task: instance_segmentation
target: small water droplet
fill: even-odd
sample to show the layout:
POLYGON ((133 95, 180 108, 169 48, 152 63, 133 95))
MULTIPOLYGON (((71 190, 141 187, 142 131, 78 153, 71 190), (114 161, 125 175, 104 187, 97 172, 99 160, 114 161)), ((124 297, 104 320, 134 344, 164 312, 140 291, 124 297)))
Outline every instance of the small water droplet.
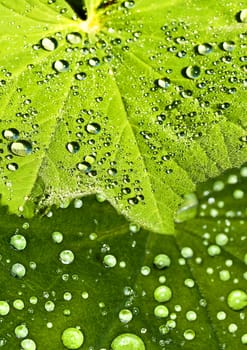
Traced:
POLYGON ((111 268, 116 266, 117 262, 117 260, 115 256, 110 254, 106 255, 105 254, 103 261, 103 262, 105 266, 105 267, 109 267, 111 268))
POLYGON ((171 83, 169 78, 161 78, 157 80, 156 81, 156 85, 161 88, 164 89, 168 88, 170 86, 170 82, 171 83))
POLYGON ((60 232, 56 231, 52 233, 52 241, 53 239, 54 243, 58 243, 58 244, 62 242, 63 240, 63 234, 60 232))
POLYGON ((167 317, 169 315, 169 311, 167 307, 163 305, 159 305, 157 306, 156 306, 154 310, 154 314, 156 317, 163 318, 167 317))
POLYGON ((23 341, 22 339, 21 345, 23 350, 36 350, 36 343, 31 339, 24 339, 23 341))
POLYGON ((11 275, 14 277, 19 278, 23 278, 25 276, 26 272, 26 268, 20 263, 16 263, 12 265, 11 270, 11 275))
POLYGON ((87 76, 86 73, 82 72, 75 74, 75 78, 80 81, 81 81, 85 80, 87 76))
POLYGON ((26 338, 28 334, 28 329, 25 324, 20 324, 22 325, 16 326, 14 331, 17 338, 26 338))
POLYGON ((84 336, 80 329, 71 327, 64 330, 61 337, 63 345, 68 349, 79 349, 82 345, 84 342, 84 336))
POLYGON ((88 64, 92 67, 96 67, 99 66, 100 62, 100 61, 97 57, 93 57, 95 58, 92 58, 88 60, 88 64))
POLYGON ((128 8, 126 9, 130 9, 134 7, 135 5, 135 1, 131 0, 129 1, 125 1, 122 3, 123 7, 128 8))
POLYGON ((169 267, 171 263, 171 260, 169 256, 165 254, 159 254, 155 256, 153 263, 154 264, 156 268, 160 269, 164 269, 165 267, 169 267))
POLYGON ((235 47, 235 43, 232 41, 226 41, 221 44, 222 49, 226 51, 231 52, 233 51, 235 47))
POLYGON ((11 152, 15 155, 23 157, 24 156, 30 155, 32 151, 32 146, 30 142, 22 140, 14 142, 12 142, 9 147, 11 152))
POLYGON ((191 329, 188 329, 184 331, 184 338, 187 340, 193 340, 195 337, 195 331, 191 329))
POLYGON ((18 164, 16 163, 9 163, 9 165, 8 163, 6 167, 9 171, 13 171, 13 172, 18 170, 18 164))

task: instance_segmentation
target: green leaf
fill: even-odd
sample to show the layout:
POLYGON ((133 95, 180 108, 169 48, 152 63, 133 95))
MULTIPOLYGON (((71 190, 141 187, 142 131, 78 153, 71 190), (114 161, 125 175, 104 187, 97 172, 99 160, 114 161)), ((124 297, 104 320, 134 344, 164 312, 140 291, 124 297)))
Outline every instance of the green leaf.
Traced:
MULTIPOLYGON (((120 335, 133 334, 127 338, 138 344, 137 349, 153 350, 208 349, 244 349, 246 344, 246 225, 247 164, 240 169, 228 171, 225 175, 204 184, 196 193, 198 199, 197 216, 193 219, 176 224, 176 236, 156 235, 138 228, 137 224, 130 224, 107 203, 100 204, 92 196, 81 200, 77 200, 66 209, 53 209, 44 217, 37 216, 30 220, 7 214, 5 209, 1 208, 0 231, 1 260, 0 271, 1 281, 0 302, 1 324, 0 345, 5 349, 19 348, 24 338, 33 340, 38 349, 60 350, 71 347, 71 327, 73 335, 77 326, 80 331, 76 343, 81 341, 80 333, 85 337, 81 349, 108 349, 119 350, 131 348, 118 345, 120 335), (18 339, 24 328, 15 328, 25 324, 24 331, 28 328, 28 335, 18 339), (23 267, 16 269, 17 262, 26 268, 25 275, 21 275, 23 267), (240 289, 240 299, 235 293, 240 289)), ((23 350, 29 349, 26 345, 22 343, 23 350)))
POLYGON ((1 108, 0 127, 3 136, 1 140, 1 183, 2 203, 15 213, 20 212, 30 216, 35 210, 56 204, 65 206, 72 199, 87 194, 100 193, 121 213, 143 227, 159 233, 174 233, 173 219, 184 194, 193 191, 196 184, 219 174, 225 169, 240 166, 246 159, 246 82, 246 58, 245 54, 246 26, 241 2, 234 2, 231 6, 213 1, 179 2, 151 1, 85 1, 88 17, 81 19, 72 10, 80 7, 73 1, 21 0, 10 4, 8 0, 0 0, 1 17, 0 26, 4 34, 1 38, 1 108))

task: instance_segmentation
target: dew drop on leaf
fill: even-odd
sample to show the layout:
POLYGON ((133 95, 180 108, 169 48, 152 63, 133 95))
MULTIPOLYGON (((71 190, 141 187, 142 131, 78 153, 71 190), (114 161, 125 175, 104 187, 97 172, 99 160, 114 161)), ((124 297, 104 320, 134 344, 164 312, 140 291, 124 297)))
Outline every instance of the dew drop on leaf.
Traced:
POLYGON ((22 340, 21 344, 22 348, 22 350, 36 350, 36 343, 31 339, 26 339, 22 340))
POLYGON ((191 329, 188 329, 184 331, 184 338, 187 340, 193 340, 195 337, 195 331, 191 329))
POLYGON ((12 265, 11 269, 11 273, 13 277, 19 278, 23 278, 25 276, 26 272, 26 268, 20 263, 16 263, 12 265))
POLYGON ((45 37, 47 38, 43 38, 40 43, 42 48, 48 51, 54 51, 57 47, 57 42, 55 38, 51 38, 45 37))
POLYGON ((230 292, 227 298, 227 303, 230 308, 237 311, 240 310, 244 309, 247 305, 247 293, 242 290, 234 290, 230 292))
POLYGON ((247 9, 245 9, 241 11, 239 15, 240 21, 244 23, 247 23, 247 9))
POLYGON ((9 304, 5 301, 0 301, 0 316, 4 316, 8 314, 10 310, 10 308, 9 304))
POLYGON ((159 254, 155 256, 153 263, 154 264, 156 268, 161 269, 162 269, 166 267, 170 266, 171 262, 171 260, 169 256, 165 254, 159 254))
POLYGON ((96 57, 89 59, 88 62, 89 66, 94 67, 99 66, 100 62, 100 60, 96 57))
POLYGON ((230 52, 234 50, 235 46, 235 43, 232 41, 224 41, 221 45, 223 50, 230 52))
POLYGON ((170 83, 170 79, 168 78, 160 78, 162 79, 158 79, 156 82, 157 86, 163 89, 165 89, 169 87, 171 82, 170 83))
POLYGON ((201 55, 207 55, 211 53, 213 49, 212 45, 208 43, 204 43, 197 46, 197 52, 201 55))
POLYGON ((66 147, 69 152, 73 154, 78 152, 80 150, 80 146, 78 142, 73 141, 68 143, 67 143, 66 147))
POLYGON ((13 171, 13 172, 18 170, 18 164, 16 163, 9 163, 9 165, 8 163, 6 167, 9 171, 13 171))
POLYGON ((53 63, 53 69, 60 73, 67 72, 69 69, 69 65, 68 61, 64 60, 58 60, 53 63))
POLYGON ((17 250, 21 250, 25 249, 25 248, 27 244, 26 240, 24 236, 19 234, 16 234, 12 236, 10 240, 10 244, 17 250))
POLYGON ((52 239, 54 243, 58 243, 58 244, 62 242, 63 240, 63 234, 61 232, 55 231, 52 233, 52 239))
POLYGON ((19 140, 21 141, 12 142, 9 147, 11 152, 15 155, 23 157, 31 154, 32 150, 32 146, 30 142, 23 140, 19 140))
POLYGON ((111 344, 111 346, 112 350, 145 350, 145 346, 144 343, 141 338, 134 334, 130 333, 123 333, 116 337, 111 344))
POLYGON ((81 34, 77 32, 73 32, 68 34, 67 33, 66 40, 71 44, 79 44, 81 42, 82 38, 81 34))
POLYGON ((8 140, 13 140, 13 141, 18 139, 19 135, 19 131, 18 130, 14 128, 9 128, 11 129, 7 129, 2 132, 3 137, 8 140))
POLYGON ((86 73, 82 72, 75 74, 75 78, 80 81, 81 81, 85 80, 87 76, 86 73))
POLYGON ((167 286, 163 285, 158 287, 154 290, 154 299, 158 302, 164 302, 169 301, 172 297, 172 292, 170 288, 167 286))
POLYGON ((91 124, 87 124, 85 127, 85 130, 90 134, 98 134, 100 132, 101 128, 99 124, 97 123, 89 123, 91 124))
POLYGON ((28 329, 26 325, 25 324, 21 324, 21 325, 16 326, 14 331, 17 338, 26 338, 28 334, 28 329))
POLYGON ((163 318, 167 317, 169 315, 169 311, 167 307, 164 305, 159 305, 157 306, 156 306, 154 310, 154 314, 156 317, 163 318))
POLYGON ((111 268, 116 266, 117 262, 117 260, 115 256, 110 254, 106 255, 105 254, 103 261, 105 267, 109 267, 111 268))
POLYGON ((15 301, 14 299, 13 306, 16 310, 23 310, 25 306, 24 302, 22 302, 24 301, 20 299, 16 299, 15 301))
POLYGON ((61 337, 63 345, 68 349, 79 349, 82 345, 84 341, 84 336, 82 332, 79 329, 70 327, 64 330, 61 337))
POLYGON ((185 68, 184 72, 186 77, 190 79, 196 79, 200 76, 201 70, 199 66, 193 65, 195 66, 189 66, 186 68, 185 68))
POLYGON ((59 257, 60 261, 64 264, 66 265, 71 264, 74 260, 75 257, 73 252, 70 250, 64 250, 60 253, 59 257))
POLYGON ((124 5, 122 6, 128 9, 130 9, 134 7, 135 5, 135 1, 131 0, 129 1, 124 1, 122 5, 124 5))
POLYGON ((125 323, 127 323, 131 321, 133 317, 133 316, 132 312, 128 309, 124 309, 120 310, 119 314, 119 318, 120 322, 125 323))

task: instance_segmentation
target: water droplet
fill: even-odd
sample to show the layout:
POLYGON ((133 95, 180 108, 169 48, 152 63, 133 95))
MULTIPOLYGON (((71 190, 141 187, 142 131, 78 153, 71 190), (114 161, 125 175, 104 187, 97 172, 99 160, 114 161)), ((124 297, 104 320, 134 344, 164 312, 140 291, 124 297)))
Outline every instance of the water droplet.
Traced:
POLYGON ((193 311, 189 311, 186 313, 186 317, 188 321, 195 321, 197 319, 197 315, 196 312, 193 311))
POLYGON ((54 311, 55 307, 55 305, 53 301, 47 301, 45 304, 45 309, 47 312, 51 312, 54 311))
POLYGON ((119 313, 119 320, 123 323, 127 323, 131 321, 133 317, 133 315, 131 311, 127 309, 122 309, 119 313))
POLYGON ((10 240, 10 244, 16 249, 18 250, 22 250, 25 249, 25 248, 27 244, 25 237, 22 235, 16 234, 12 236, 10 240))
POLYGON ((28 329, 25 324, 20 324, 22 325, 16 326, 14 331, 17 338, 26 338, 28 334, 28 329))
POLYGON ((227 316, 225 312, 223 311, 219 311, 217 314, 217 319, 220 320, 225 320, 227 316))
POLYGON ((91 164, 87 162, 80 162, 82 163, 78 163, 77 166, 78 170, 83 171, 81 172, 89 173, 91 170, 91 164))
POLYGON ((92 58, 88 60, 88 64, 92 67, 96 67, 99 66, 100 62, 100 61, 97 57, 93 57, 95 58, 92 58))
POLYGON ((242 334, 241 340, 242 344, 247 345, 247 333, 243 335, 242 334))
POLYGON ((73 32, 68 34, 67 33, 66 40, 71 44, 79 44, 81 42, 82 38, 81 34, 77 32, 73 32))
POLYGON ((62 242, 63 240, 63 234, 60 232, 56 231, 52 233, 52 241, 53 239, 54 243, 58 243, 58 244, 62 242))
POLYGON ((218 234, 217 233, 215 240, 217 244, 217 245, 221 246, 225 246, 228 242, 229 239, 228 239, 227 235, 226 235, 222 233, 218 234))
POLYGON ((64 60, 58 60, 53 63, 53 69, 60 73, 67 72, 69 69, 69 65, 68 61, 64 60))
POLYGON ((244 309, 247 305, 247 294, 242 290, 234 290, 230 292, 227 298, 227 303, 230 308, 237 311, 240 310, 244 309))
POLYGON ((168 78, 163 78, 156 80, 156 82, 157 86, 163 89, 165 89, 169 87, 171 82, 170 83, 170 79, 168 78))
POLYGON ((18 169, 18 164, 16 163, 11 163, 7 164, 6 168, 10 171, 17 171, 18 169))
POLYGON ((24 339, 23 341, 22 339, 21 345, 23 350, 36 350, 36 343, 31 339, 24 339))
POLYGON ((188 66, 186 69, 185 67, 184 73, 185 71, 185 76, 190 79, 197 79, 200 75, 201 71, 200 67, 195 65, 196 66, 188 66))
POLYGON ((239 15, 240 21, 244 23, 247 23, 247 9, 245 9, 241 11, 239 15))
POLYGON ((77 328, 68 328, 63 331, 61 339, 64 346, 69 349, 79 349, 82 345, 84 341, 84 336, 82 332, 77 328))
POLYGON ((78 152, 80 150, 80 146, 78 142, 73 141, 68 143, 67 143, 66 147, 69 152, 73 154, 78 152))
POLYGON ((40 42, 42 48, 48 51, 54 51, 57 47, 57 43, 56 39, 52 38, 50 38, 46 37, 41 40, 41 44, 40 42))
POLYGON ((219 246, 215 245, 210 245, 207 250, 208 254, 211 256, 216 256, 220 254, 221 252, 221 248, 219 246))
POLYGON ((227 281, 229 280, 231 276, 230 277, 230 272, 227 270, 221 270, 219 273, 219 277, 221 281, 227 281))
POLYGON ((13 307, 17 310, 23 310, 25 306, 23 300, 19 299, 15 299, 17 300, 14 300, 13 305, 13 307))
POLYGON ((154 292, 154 299, 158 302, 164 302, 169 301, 172 297, 172 292, 170 288, 167 286, 163 285, 158 287, 157 287, 154 292))
POLYGON ((19 135, 19 131, 17 129, 11 128, 9 129, 7 129, 2 132, 3 137, 8 140, 12 140, 13 141, 18 139, 19 135))
POLYGON ((117 260, 115 256, 110 254, 106 255, 105 254, 103 261, 103 262, 106 268, 107 267, 111 267, 111 268, 116 266, 117 262, 117 260))
POLYGON ((206 55, 211 53, 213 49, 212 45, 211 45, 208 43, 204 43, 197 46, 197 52, 201 55, 206 55))
POLYGON ((145 350, 145 346, 141 338, 134 334, 130 333, 123 333, 116 337, 111 344, 111 346, 112 350, 145 350))
POLYGON ((226 41, 221 44, 222 49, 229 52, 233 51, 235 47, 235 43, 232 41, 226 41))
POLYGON ((157 306, 156 306, 154 310, 154 314, 156 317, 163 318, 167 317, 169 315, 169 311, 167 307, 163 305, 159 305, 157 306))
POLYGON ((184 338, 187 340, 193 340, 195 337, 195 331, 191 329, 188 329, 184 331, 184 338))
POLYGON ((193 254, 193 250, 189 247, 184 247, 183 249, 182 247, 181 254, 183 257, 184 258, 192 258, 194 253, 193 254))
POLYGON ((148 276, 150 274, 151 270, 149 266, 142 266, 141 269, 141 274, 144 276, 148 276))
POLYGON ((153 263, 154 264, 156 268, 161 269, 165 268, 166 267, 170 266, 171 262, 171 261, 170 257, 165 254, 159 254, 155 256, 153 263))
POLYGON ((81 81, 85 80, 87 76, 86 73, 82 72, 75 74, 75 78, 80 81, 81 81))
POLYGON ((30 142, 22 140, 18 141, 17 141, 10 144, 10 151, 15 155, 23 157, 24 156, 31 154, 32 150, 32 146, 30 142))
POLYGON ((101 128, 99 124, 95 123, 89 123, 91 124, 87 124, 85 128, 86 131, 91 134, 98 134, 100 132, 101 128))
POLYGON ((71 264, 74 260, 75 257, 73 252, 70 250, 65 250, 60 253, 59 258, 62 263, 68 265, 66 264, 71 264))
POLYGON ((4 316, 8 314, 10 310, 10 308, 9 304, 5 301, 0 301, 0 316, 4 316))
POLYGON ((14 263, 16 264, 13 264, 11 268, 11 272, 12 276, 18 278, 22 278, 24 277, 26 273, 26 269, 23 264, 18 263, 14 263))
POLYGON ((124 1, 122 5, 124 5, 122 6, 128 9, 130 9, 134 7, 135 5, 135 1, 131 0, 129 1, 124 1))

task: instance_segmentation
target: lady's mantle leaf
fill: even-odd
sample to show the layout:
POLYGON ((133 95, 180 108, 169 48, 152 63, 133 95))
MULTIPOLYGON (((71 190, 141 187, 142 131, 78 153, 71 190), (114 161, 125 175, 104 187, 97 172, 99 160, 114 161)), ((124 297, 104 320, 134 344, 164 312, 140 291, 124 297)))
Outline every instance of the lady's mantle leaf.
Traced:
POLYGON ((75 13, 72 1, 54 0, 21 0, 11 3, 7 0, 0 0, 1 17, 0 24, 3 34, 1 38, 1 145, 1 184, 2 202, 8 205, 12 212, 24 211, 26 215, 38 208, 69 201, 78 196, 97 192, 106 198, 123 214, 144 227, 160 233, 173 233, 173 217, 184 194, 193 190, 196 183, 204 181, 230 167, 242 164, 247 155, 245 144, 246 140, 246 25, 245 11, 237 1, 230 6, 212 1, 181 2, 177 1, 85 1, 81 20, 75 13))

